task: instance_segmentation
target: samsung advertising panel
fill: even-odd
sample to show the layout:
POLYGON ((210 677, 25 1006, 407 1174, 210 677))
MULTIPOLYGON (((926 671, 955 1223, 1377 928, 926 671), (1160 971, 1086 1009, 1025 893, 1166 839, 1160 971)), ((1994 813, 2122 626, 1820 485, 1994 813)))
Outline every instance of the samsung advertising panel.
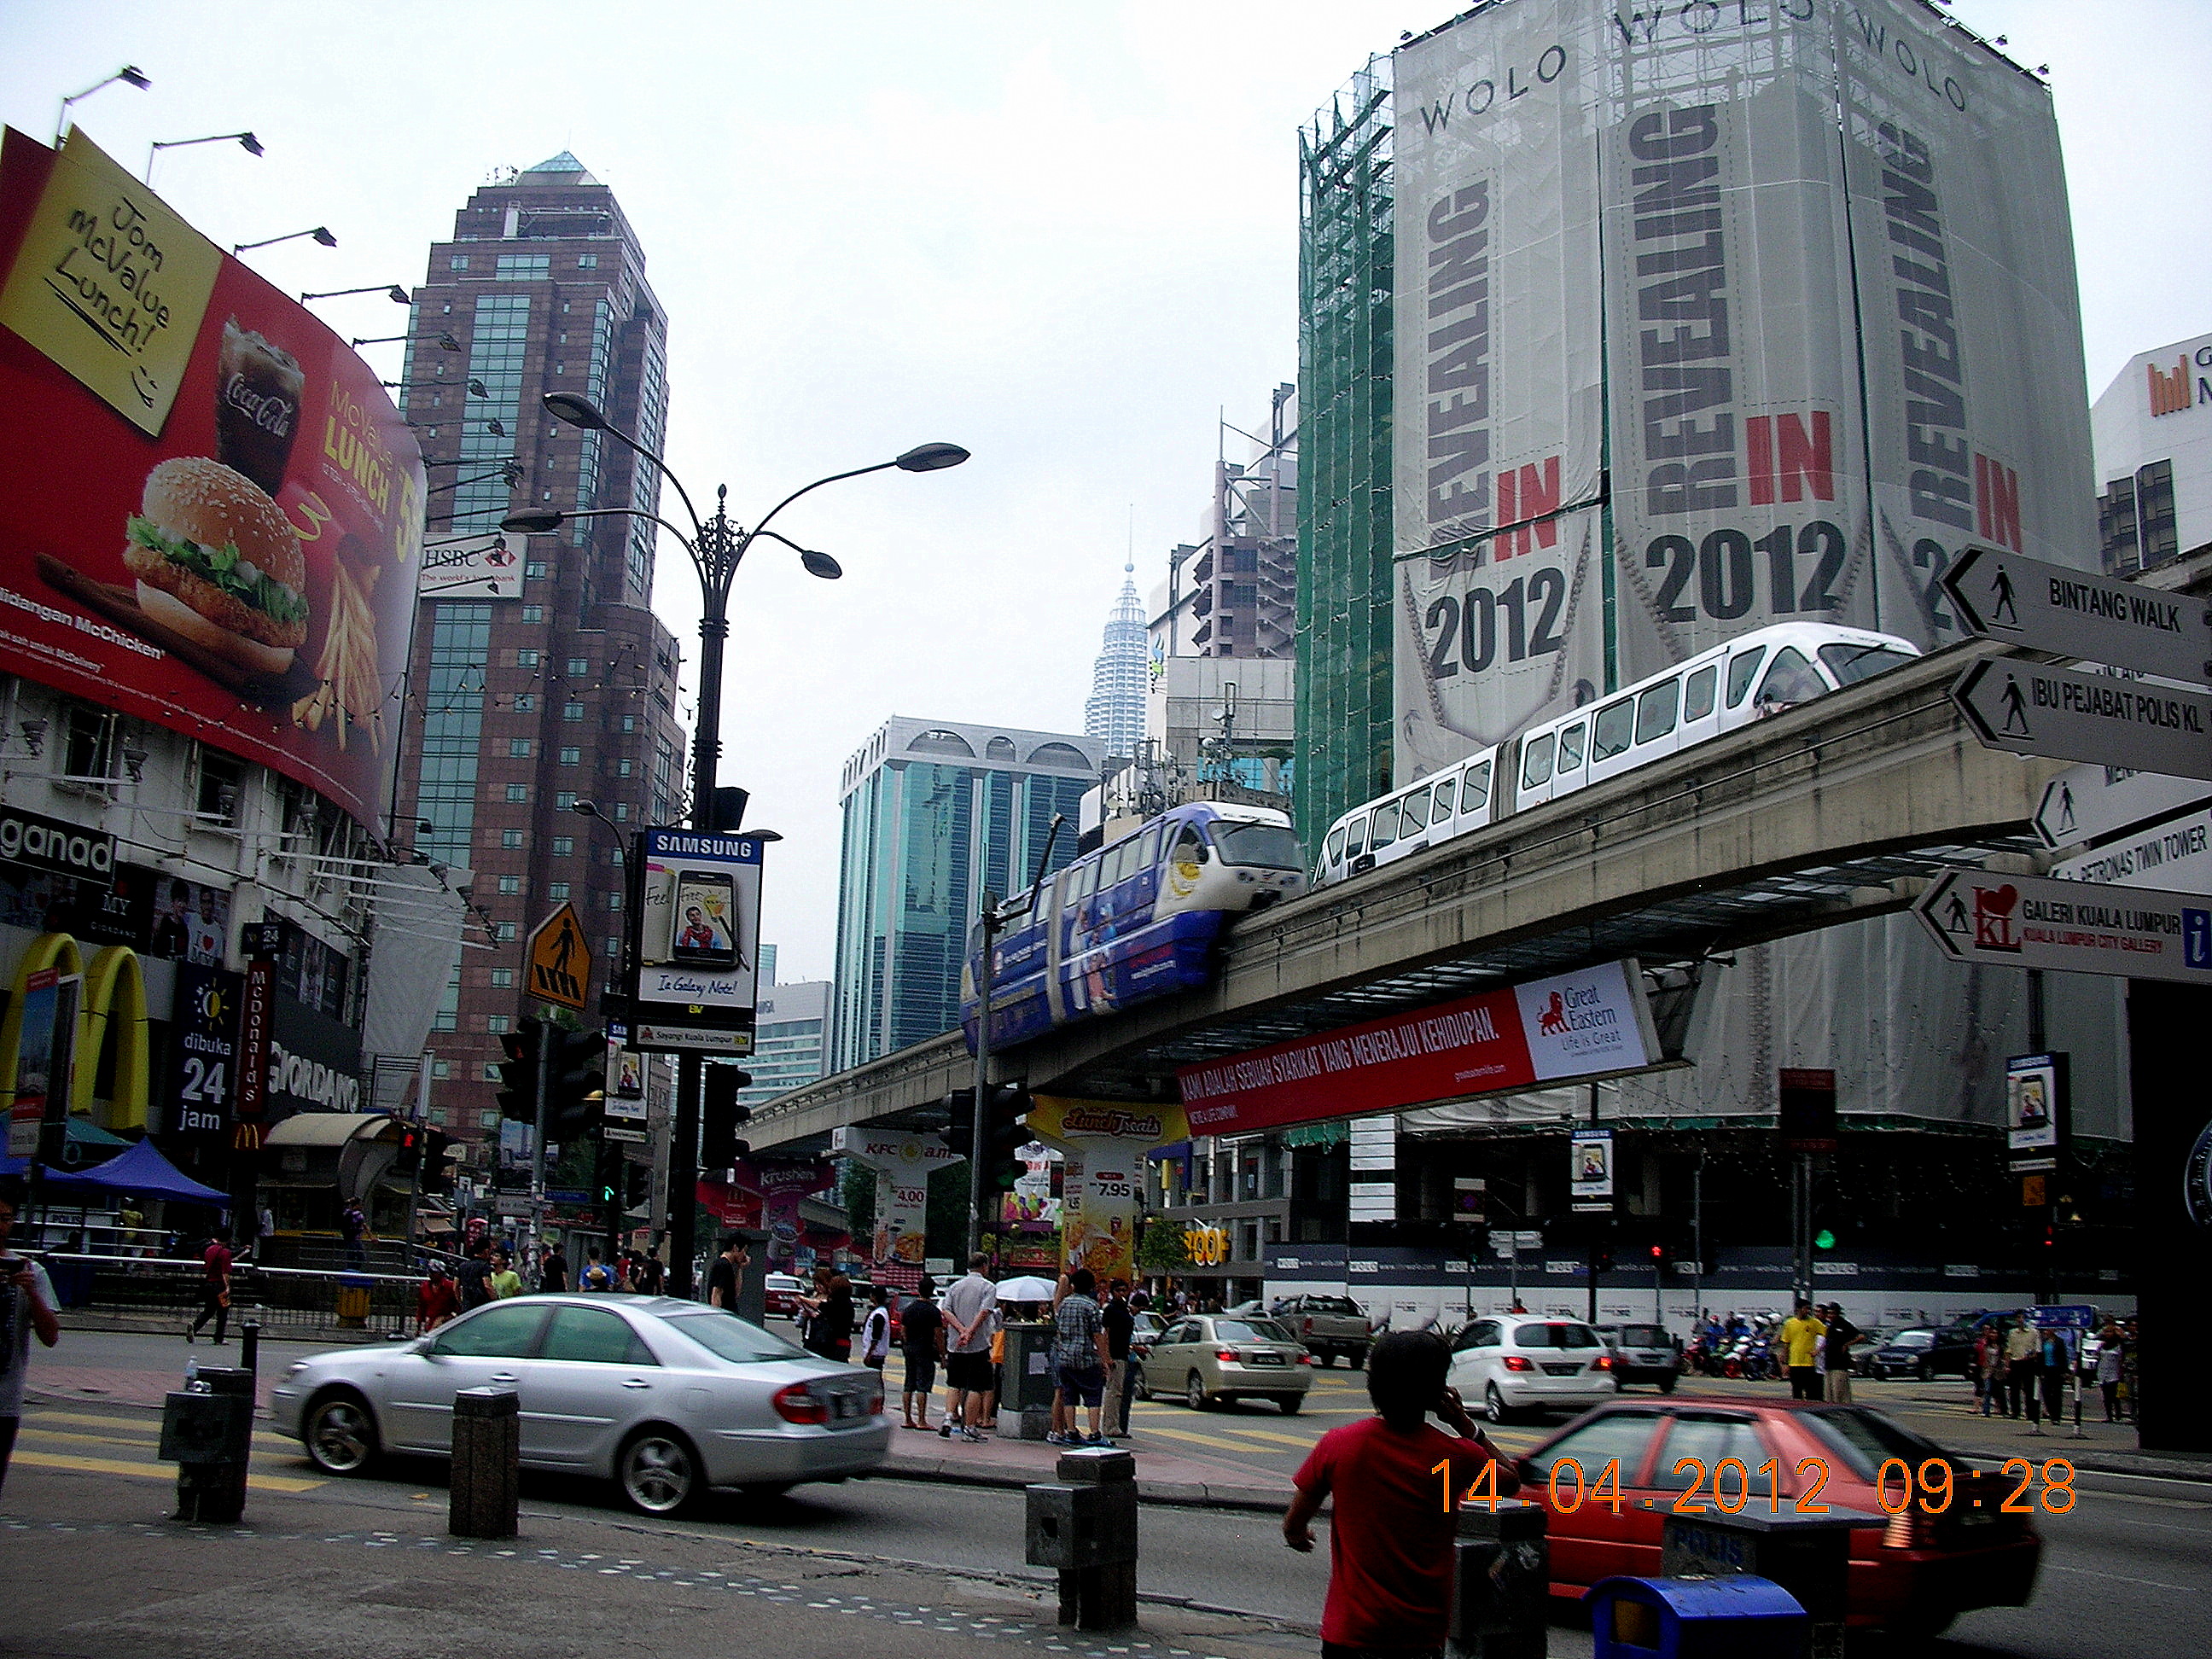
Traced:
POLYGON ((638 1051, 739 1056, 751 1053, 757 985, 762 842, 757 837, 653 828, 635 837, 635 904, 633 913, 634 1018, 629 1047, 638 1051))
POLYGON ((374 373, 317 319, 195 232, 143 185, 75 131, 58 152, 11 130, 0 161, 0 667, 260 762, 332 799, 362 823, 378 826, 398 746, 395 689, 404 671, 425 499, 419 449, 374 373))
POLYGON ((1970 540, 2086 568, 2097 558, 2070 232, 2049 88, 1913 0, 1619 8, 1594 0, 1520 0, 1479 9, 1395 54, 1396 765, 1401 784, 1559 712, 1764 625, 1799 620, 1879 629, 1929 650, 1960 635, 1934 583, 1970 540))

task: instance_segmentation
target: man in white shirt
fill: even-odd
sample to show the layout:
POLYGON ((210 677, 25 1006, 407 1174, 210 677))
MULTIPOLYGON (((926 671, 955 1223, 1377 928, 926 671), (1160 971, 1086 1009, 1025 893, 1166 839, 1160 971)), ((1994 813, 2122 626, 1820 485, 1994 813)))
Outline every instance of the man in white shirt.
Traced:
POLYGON ((15 1212, 12 1200, 0 1196, 0 1484, 3 1484, 22 1411, 31 1335, 35 1332, 44 1346, 55 1346, 60 1330, 53 1310, 55 1296, 43 1266, 6 1249, 15 1212))
POLYGON ((946 1291, 944 1305, 948 1403, 939 1437, 950 1438, 957 1422, 962 1440, 980 1443, 983 1407, 994 1387, 991 1342, 998 1326, 997 1290, 986 1275, 989 1257, 980 1250, 969 1257, 968 1273, 946 1291))

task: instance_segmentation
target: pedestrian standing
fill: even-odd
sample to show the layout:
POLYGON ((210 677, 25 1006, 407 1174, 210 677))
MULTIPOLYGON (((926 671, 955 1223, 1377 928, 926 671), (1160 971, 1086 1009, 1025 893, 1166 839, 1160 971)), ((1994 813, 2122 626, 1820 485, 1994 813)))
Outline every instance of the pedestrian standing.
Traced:
POLYGON ((1792 1317, 1783 1323, 1781 1335, 1794 1400, 1817 1401, 1821 1397, 1817 1364, 1819 1345, 1826 1331, 1826 1325, 1818 1318, 1809 1300, 1798 1300, 1792 1317))
POLYGON ((202 1304, 198 1316, 188 1327, 185 1334, 188 1345, 194 1341, 198 1332, 212 1318, 215 1323, 214 1344, 221 1346, 226 1343, 225 1329, 230 1302, 233 1255, 228 1247, 227 1229, 217 1225, 202 1255, 203 1280, 201 1286, 202 1304))
POLYGON ((1126 1438, 1129 1433, 1131 1364, 1134 1321, 1127 1282, 1117 1278, 1111 1282, 1109 1298, 1100 1315, 1107 1335, 1109 1363, 1106 1396, 1106 1431, 1109 1437, 1126 1438))
POLYGON ((738 1307, 743 1275, 750 1261, 750 1249, 755 1237, 743 1230, 726 1232, 722 1240, 722 1247, 707 1274, 708 1300, 710 1305, 734 1314, 738 1307))
POLYGON ((366 1248, 364 1240, 367 1229, 367 1218, 357 1198, 349 1198, 339 1216, 339 1227, 343 1243, 345 1264, 348 1268, 358 1270, 367 1267, 366 1248))
POLYGON ((892 1321, 889 1306, 890 1292, 888 1286, 875 1284, 869 1291, 869 1309, 863 1323, 860 1344, 861 1364, 881 1373, 884 1369, 890 1348, 892 1321))
POLYGON ((491 1301, 489 1256, 492 1246, 480 1238, 469 1246, 455 1272, 457 1304, 460 1312, 466 1312, 491 1301))
POLYGON ((1068 1276, 1054 1311, 1051 1358, 1058 1389, 1055 1417, 1064 1417, 1065 1427, 1058 1436, 1048 1435, 1048 1442, 1065 1446, 1103 1446, 1110 1443, 1102 1431, 1103 1401, 1110 1360, 1109 1346, 1095 1292, 1095 1277, 1089 1268, 1078 1267, 1068 1276), (1079 1407, 1088 1413, 1089 1431, 1086 1436, 1076 1427, 1079 1407))
POLYGON ((605 1292, 613 1291, 615 1281, 611 1271, 602 1261, 599 1248, 587 1247, 587 1260, 579 1280, 579 1289, 586 1292, 605 1292))
POLYGON ((1826 1332, 1822 1340, 1826 1368, 1825 1397, 1831 1403, 1850 1403, 1851 1395, 1850 1346, 1862 1334, 1859 1328, 1844 1316, 1840 1304, 1829 1304, 1826 1332))
POLYGON ((8 1245, 15 1214, 15 1204, 11 1197, 0 1196, 0 1486, 4 1482, 23 1407, 31 1338, 34 1333, 42 1345, 51 1349, 58 1342, 59 1327, 54 1310, 55 1295, 43 1265, 9 1251, 8 1245))
POLYGON ((1281 1525, 1286 1545, 1302 1553, 1313 1549, 1310 1524, 1325 1501, 1333 1500, 1329 1578, 1321 1633, 1324 1658, 1386 1653, 1405 1659, 1438 1653, 1446 1640, 1456 1525, 1454 1504, 1439 1502, 1439 1493, 1464 1493, 1492 1464, 1499 1496, 1510 1495, 1520 1485, 1510 1464, 1491 1446, 1447 1382, 1450 1356, 1446 1342, 1434 1333, 1392 1333, 1376 1343, 1367 1358, 1367 1387, 1377 1416, 1332 1430, 1321 1439, 1294 1478, 1297 1492, 1281 1525), (1453 1432, 1449 1436, 1426 1422, 1432 1410, 1453 1432))
POLYGON ((927 1419, 928 1399, 934 1387, 937 1368, 945 1351, 945 1322, 936 1304, 934 1281, 926 1276, 921 1281, 918 1295, 907 1303, 900 1316, 901 1342, 904 1367, 902 1407, 907 1427, 927 1431, 929 1426, 927 1419))
POLYGON ((957 1429, 963 1441, 981 1443, 983 1401, 993 1388, 990 1353, 992 1337, 998 1326, 997 1291, 985 1273, 990 1258, 979 1250, 969 1256, 967 1273, 947 1290, 945 1304, 947 1403, 939 1436, 949 1437, 957 1429))
POLYGON ((637 1294, 656 1296, 662 1294, 665 1285, 665 1276, 662 1265, 657 1257, 648 1255, 638 1255, 633 1260, 632 1288, 637 1294))
POLYGON ((2106 1423, 2122 1422, 2118 1409, 2118 1393, 2123 1367, 2123 1340, 2117 1322, 2108 1320, 2100 1334, 2100 1348, 2096 1358, 2095 1376, 2102 1396, 2106 1423))
POLYGON ((2036 1340, 2026 1314, 2013 1315, 2002 1344, 2005 1369, 2005 1415, 2014 1419, 2026 1413, 2034 1421, 2037 1407, 2035 1374, 2039 1367, 2036 1340))
POLYGON ((2067 1375, 2072 1368, 2073 1352, 2068 1333, 2056 1327, 2040 1329, 2039 1345, 2039 1382, 2040 1385, 2043 1414, 2056 1428, 2063 1416, 2063 1400, 2067 1375))
POLYGON ((2002 1340, 1995 1328, 1986 1321, 1977 1328, 1972 1352, 1975 1385, 1979 1399, 1978 1413, 1984 1417, 1998 1413, 2003 1365, 2002 1340))
POLYGON ((426 1335, 453 1317, 458 1306, 456 1285, 447 1267, 441 1262, 433 1262, 418 1291, 417 1308, 418 1334, 426 1335))
POLYGON ((818 1356, 840 1363, 849 1363, 857 1319, 850 1280, 844 1273, 831 1272, 827 1292, 808 1325, 805 1346, 818 1356))
POLYGON ((513 1269, 511 1259, 504 1249, 495 1249, 493 1255, 489 1284, 494 1298, 503 1299, 524 1294, 524 1286, 520 1275, 513 1269))
POLYGON ((568 1272, 565 1256, 558 1248, 550 1243, 541 1247, 538 1266, 538 1289, 543 1293, 562 1293, 568 1290, 568 1272))

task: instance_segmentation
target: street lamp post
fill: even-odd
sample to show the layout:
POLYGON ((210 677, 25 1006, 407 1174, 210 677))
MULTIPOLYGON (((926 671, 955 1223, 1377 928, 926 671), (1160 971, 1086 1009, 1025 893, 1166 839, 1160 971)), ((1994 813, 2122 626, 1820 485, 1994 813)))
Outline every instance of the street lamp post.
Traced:
POLYGON ((295 240, 311 239, 325 247, 337 246, 337 238, 326 227, 318 226, 308 229, 246 243, 234 245, 233 255, 295 240))
MULTIPOLYGON (((830 555, 804 550, 765 526, 795 500, 826 484, 891 468, 922 473, 955 466, 969 459, 969 451, 950 443, 925 444, 889 460, 819 478, 787 496, 748 529, 727 519, 726 485, 718 489, 715 514, 702 520, 687 491, 662 459, 611 423, 595 403, 578 393, 545 393, 543 404, 555 418, 584 429, 603 431, 648 463, 675 489, 692 524, 691 536, 657 515, 630 507, 568 511, 552 508, 527 509, 507 515, 501 529, 522 533, 550 533, 565 520, 610 516, 647 519, 670 532, 690 556, 700 580, 702 602, 701 669, 692 771, 691 829, 711 834, 720 742, 720 727, 725 645, 728 635, 727 600, 734 574, 755 540, 764 536, 799 550, 804 567, 817 578, 836 579, 842 571, 830 555)), ((691 1296, 702 1060, 698 1054, 680 1054, 669 1188, 670 1294, 684 1298, 691 1296)))

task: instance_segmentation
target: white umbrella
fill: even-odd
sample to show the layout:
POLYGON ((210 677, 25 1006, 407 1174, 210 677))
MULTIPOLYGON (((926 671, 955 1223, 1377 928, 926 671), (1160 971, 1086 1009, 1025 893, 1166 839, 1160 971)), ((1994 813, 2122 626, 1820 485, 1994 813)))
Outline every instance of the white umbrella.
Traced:
POLYGON ((1015 1277, 999 1282, 996 1290, 1000 1301, 1024 1303, 1052 1301, 1057 1288, 1054 1280, 1034 1275, 1015 1277))

